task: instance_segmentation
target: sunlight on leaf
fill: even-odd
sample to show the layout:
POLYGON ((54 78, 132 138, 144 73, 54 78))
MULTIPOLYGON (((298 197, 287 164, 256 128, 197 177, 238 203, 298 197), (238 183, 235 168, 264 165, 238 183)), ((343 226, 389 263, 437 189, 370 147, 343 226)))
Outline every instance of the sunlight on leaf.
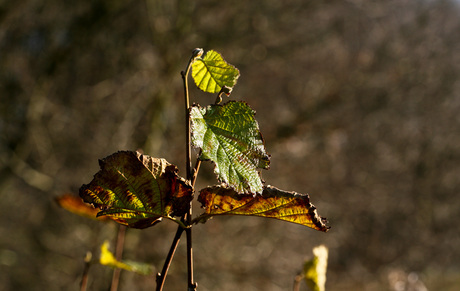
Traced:
POLYGON ((148 264, 130 261, 126 260, 122 261, 118 261, 115 257, 113 253, 109 249, 109 242, 105 241, 101 247, 100 264, 108 266, 114 268, 118 268, 137 273, 143 275, 149 275, 153 273, 153 267, 148 264))
POLYGON ((209 93, 218 93, 224 85, 231 88, 235 85, 240 73, 238 69, 226 62, 218 52, 211 50, 205 54, 204 58, 198 57, 192 65, 192 76, 198 88, 209 93))
POLYGON ((223 105, 211 105, 205 108, 202 108, 196 105, 191 108, 191 120, 192 142, 193 146, 203 149, 200 156, 200 160, 210 160, 215 163, 215 172, 219 180, 227 184, 239 193, 261 193, 263 189, 263 185, 258 173, 257 168, 269 169, 270 156, 265 151, 264 141, 260 132, 258 124, 254 117, 255 113, 246 103, 242 102, 231 101, 223 105))
POLYGON ((328 220, 319 216, 314 205, 310 203, 308 195, 294 192, 287 192, 271 186, 265 186, 262 195, 253 196, 252 194, 244 195, 239 195, 232 189, 226 188, 219 186, 215 186, 202 189, 198 199, 205 211, 200 216, 195 219, 195 222, 203 222, 214 216, 223 215, 234 215, 257 216, 277 219, 303 225, 317 230, 326 232, 330 227, 326 225, 328 220))
POLYGON ((87 204, 79 197, 69 194, 65 194, 55 198, 55 200, 59 205, 59 206, 68 211, 81 216, 92 219, 96 220, 105 221, 109 219, 106 217, 97 217, 97 214, 100 210, 93 207, 87 204))
POLYGON ((327 268, 328 252, 328 248, 323 245, 321 245, 314 248, 313 251, 314 256, 312 260, 306 261, 304 265, 304 274, 305 280, 307 284, 312 291, 325 291, 326 274, 327 268))
POLYGON ((99 161, 101 170, 96 174, 90 184, 84 185, 80 188, 80 196, 85 202, 90 203, 101 210, 97 216, 106 216, 121 224, 136 228, 145 228, 153 225, 158 222, 164 217, 181 224, 180 220, 172 216, 181 216, 188 211, 190 202, 193 198, 193 189, 185 180, 177 175, 177 167, 162 159, 153 158, 138 152, 126 151, 120 151, 99 161))

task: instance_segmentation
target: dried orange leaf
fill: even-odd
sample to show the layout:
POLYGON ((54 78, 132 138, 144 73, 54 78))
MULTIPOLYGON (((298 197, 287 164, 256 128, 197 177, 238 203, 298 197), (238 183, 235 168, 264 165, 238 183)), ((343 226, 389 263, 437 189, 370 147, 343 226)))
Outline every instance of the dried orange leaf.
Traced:
POLYGON ((68 211, 81 216, 92 219, 97 220, 107 220, 107 217, 97 217, 97 214, 100 210, 93 207, 85 203, 81 198, 74 195, 69 194, 65 194, 54 198, 58 205, 68 211))
POLYGON ((180 224, 180 220, 172 216, 181 216, 187 212, 190 206, 190 202, 193 198, 193 189, 187 181, 177 175, 177 167, 162 159, 153 158, 138 152, 126 151, 120 151, 99 161, 101 170, 96 174, 90 184, 80 187, 80 195, 85 201, 101 209, 97 216, 106 216, 121 224, 136 228, 145 228, 153 225, 163 218, 169 218, 180 224))
POLYGON ((200 201, 205 212, 195 219, 195 222, 202 222, 214 216, 223 215, 234 215, 257 216, 277 219, 303 225, 318 230, 326 232, 330 227, 326 225, 328 220, 319 216, 314 205, 310 203, 308 195, 294 192, 287 192, 271 186, 265 186, 262 195, 243 194, 239 194, 232 189, 219 186, 214 186, 202 189, 199 196, 198 201, 200 201))

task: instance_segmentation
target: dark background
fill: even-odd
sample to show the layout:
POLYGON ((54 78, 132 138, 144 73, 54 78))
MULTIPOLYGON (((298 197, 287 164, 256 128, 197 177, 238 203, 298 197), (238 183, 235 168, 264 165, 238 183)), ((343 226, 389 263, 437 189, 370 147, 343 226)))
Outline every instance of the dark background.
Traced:
MULTIPOLYGON (((53 198, 64 193, 77 193, 81 184, 89 182, 98 170, 97 160, 123 149, 141 149, 148 155, 165 158, 178 166, 184 176, 183 90, 180 75, 195 47, 217 50, 242 73, 231 98, 248 102, 255 111, 271 157, 271 169, 262 173, 267 183, 288 190, 309 194, 320 215, 328 217, 332 228, 326 235, 302 226, 269 219, 242 217, 217 218, 194 228, 195 277, 200 290, 291 290, 294 277, 315 245, 324 244, 330 249, 327 290, 409 290, 409 282, 420 290, 457 290, 460 280, 459 192, 460 188, 460 9, 456 1, 303 1, 203 1, 153 0, 137 1, 101 0, 85 1, 1 1, 0 12, 0 290, 78 290, 86 251, 98 254, 98 248, 105 239, 114 242, 117 225, 95 222, 70 214, 56 205, 53 198)), ((177 225, 167 220, 148 230, 128 230, 124 258, 152 263, 157 273, 161 268, 177 225)), ((181 241, 164 290, 184 290, 186 286, 185 242, 181 241)), ((119 290, 153 290, 154 278, 124 272, 119 290)), ((90 273, 89 290, 108 290, 112 270, 94 264, 90 273)), ((203 167, 197 188, 215 183, 210 164, 203 167)), ((206 105, 216 98, 193 89, 191 100, 206 105)))

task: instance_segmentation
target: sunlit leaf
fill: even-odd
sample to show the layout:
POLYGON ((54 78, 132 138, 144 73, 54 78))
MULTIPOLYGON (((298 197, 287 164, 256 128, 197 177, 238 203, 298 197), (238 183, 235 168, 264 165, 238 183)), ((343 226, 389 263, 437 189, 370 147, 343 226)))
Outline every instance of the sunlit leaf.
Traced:
POLYGON ((216 93, 220 92, 221 88, 225 86, 232 88, 236 83, 239 76, 239 70, 226 62, 218 52, 211 50, 205 54, 204 58, 198 57, 192 65, 192 76, 198 88, 206 92, 212 93, 216 93))
POLYGON ((193 189, 185 180, 177 175, 177 167, 162 159, 153 158, 138 152, 126 151, 120 151, 99 161, 101 170, 96 174, 90 184, 80 187, 80 196, 85 202, 90 203, 101 209, 97 216, 106 216, 124 225, 136 228, 146 228, 160 221, 163 217, 171 219, 181 224, 180 220, 172 216, 181 216, 189 210, 189 203, 193 197, 193 189))
POLYGON ((109 244, 106 240, 101 247, 100 264, 108 266, 114 268, 118 268, 137 273, 143 275, 149 275, 153 273, 153 267, 148 264, 125 260, 121 261, 118 261, 113 254, 109 249, 109 244))
POLYGON ((205 212, 195 219, 196 222, 202 222, 214 216, 225 215, 233 215, 256 216, 273 218, 307 226, 314 229, 326 232, 330 227, 326 225, 328 220, 319 216, 314 205, 310 203, 308 195, 294 192, 287 192, 271 186, 265 186, 262 195, 253 196, 252 194, 242 195, 237 194, 233 189, 217 186, 202 189, 198 199, 201 203, 205 212))
POLYGON ((83 202, 82 198, 69 194, 65 194, 55 198, 56 202, 63 208, 72 213, 88 218, 96 220, 107 220, 107 217, 97 217, 97 213, 101 210, 94 208, 94 207, 83 202))
POLYGON ((215 172, 219 180, 234 188, 238 193, 261 193, 263 186, 257 168, 269 169, 270 156, 266 153, 263 139, 259 129, 258 124, 254 117, 255 113, 246 103, 231 101, 223 105, 211 105, 205 108, 194 106, 191 109, 191 118, 192 144, 202 150, 200 157, 201 160, 210 160, 215 163, 215 172))
POLYGON ((307 284, 312 291, 325 291, 326 274, 327 268, 328 253, 328 249, 323 244, 314 248, 313 251, 314 256, 312 260, 306 261, 304 265, 304 274, 305 280, 307 284))

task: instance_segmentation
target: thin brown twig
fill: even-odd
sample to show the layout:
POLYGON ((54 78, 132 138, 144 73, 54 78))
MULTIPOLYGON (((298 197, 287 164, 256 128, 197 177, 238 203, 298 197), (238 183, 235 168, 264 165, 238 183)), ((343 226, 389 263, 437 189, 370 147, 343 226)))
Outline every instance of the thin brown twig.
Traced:
POLYGON ((180 226, 179 225, 174 238, 174 239, 164 263, 163 268, 161 272, 157 274, 157 286, 156 291, 161 291, 163 288, 165 281, 166 276, 168 272, 171 262, 176 250, 181 237, 182 233, 185 229, 180 226))
POLYGON ((300 284, 301 280, 305 277, 303 275, 299 274, 300 275, 296 275, 294 279, 293 291, 300 291, 300 284))
POLYGON ((181 73, 183 80, 184 84, 184 88, 185 102, 186 103, 185 110, 186 135, 186 177, 189 182, 191 179, 192 164, 191 163, 191 149, 190 145, 191 141, 190 122, 190 111, 189 100, 188 85, 187 76, 190 70, 192 59, 191 59, 188 66, 186 71, 181 73))
MULTIPOLYGON (((191 227, 184 230, 186 231, 187 243, 187 256, 188 260, 187 261, 189 273, 188 271, 188 280, 189 282, 188 291, 195 291, 197 287, 197 283, 193 281, 193 263, 192 240, 192 236, 191 227)), ((195 187, 195 185, 197 177, 200 167, 201 163, 201 159, 197 159, 194 167, 191 181, 192 187, 195 187)), ((189 225, 191 225, 192 221, 192 204, 190 204, 189 212, 186 217, 188 226, 189 225)))
POLYGON ((91 265, 92 255, 92 253, 88 251, 85 257, 84 261, 85 263, 81 281, 80 286, 80 291, 86 291, 87 287, 89 274, 89 270, 91 265))
MULTIPOLYGON (((126 230, 126 226, 122 225, 119 225, 118 231, 116 248, 115 252, 115 256, 117 261, 121 261, 123 252, 125 238, 126 230)), ((110 291, 117 291, 118 289, 119 281, 121 272, 121 268, 115 268, 113 272, 110 291)))
POLYGON ((193 172, 191 183, 193 188, 194 187, 196 182, 197 178, 201 163, 201 160, 199 159, 197 159, 195 165, 193 172))

